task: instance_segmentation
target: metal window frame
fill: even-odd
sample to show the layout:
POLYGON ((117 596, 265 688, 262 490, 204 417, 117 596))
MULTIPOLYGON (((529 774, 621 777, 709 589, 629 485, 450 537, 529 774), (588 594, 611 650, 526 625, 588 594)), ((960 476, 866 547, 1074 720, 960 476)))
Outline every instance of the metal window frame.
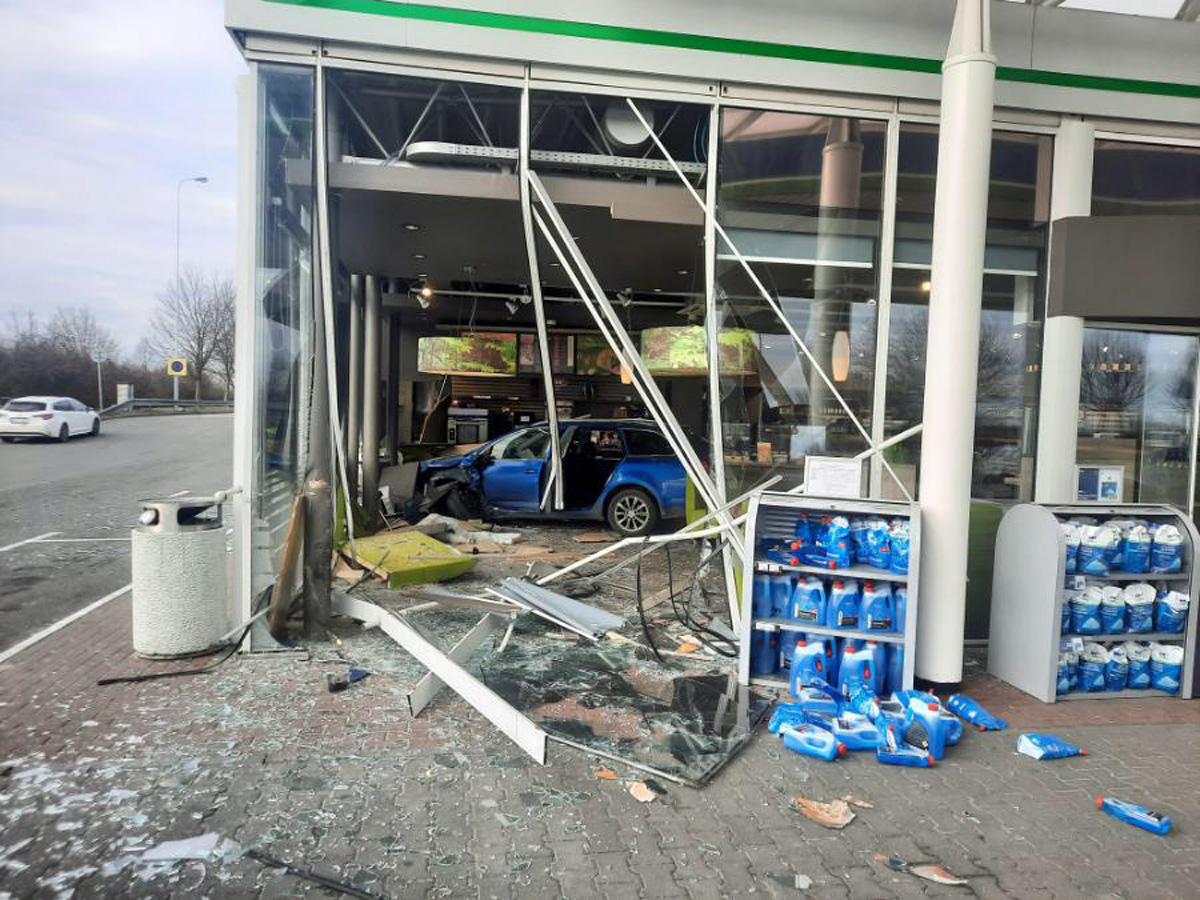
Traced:
POLYGON ((259 227, 257 205, 261 187, 258 177, 258 137, 257 132, 260 80, 258 63, 250 61, 247 73, 239 78, 236 85, 238 142, 237 259, 237 290, 235 346, 236 373, 233 433, 233 484, 242 489, 231 498, 234 523, 234 621, 248 621, 252 615, 253 571, 254 498, 258 487, 254 463, 258 411, 255 362, 257 297, 256 276, 259 227))

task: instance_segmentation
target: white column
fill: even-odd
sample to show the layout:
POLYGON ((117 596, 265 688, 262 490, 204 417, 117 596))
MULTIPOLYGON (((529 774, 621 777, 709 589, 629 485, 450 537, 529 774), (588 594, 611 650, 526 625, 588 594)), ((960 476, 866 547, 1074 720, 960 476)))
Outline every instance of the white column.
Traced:
POLYGON ((348 345, 348 389, 345 422, 345 448, 347 491, 351 502, 358 502, 357 487, 359 482, 362 411, 362 329, 363 278, 360 274, 350 274, 348 345))
POLYGON ((931 275, 920 487, 922 513, 918 639, 916 647, 916 675, 929 681, 948 684, 961 682, 966 590, 966 578, 978 355, 996 58, 991 53, 989 0, 959 0, 943 74, 931 275))
MULTIPOLYGON (((1045 319, 1042 343, 1043 349, 1039 409, 1035 499, 1039 502, 1062 503, 1073 502, 1075 497, 1075 475, 1084 321, 1075 316, 1056 316, 1045 319)), ((1094 129, 1090 123, 1077 119, 1063 119, 1055 140, 1050 212, 1051 223, 1065 217, 1090 215, 1093 165, 1094 129)))
POLYGON ((378 519, 379 503, 378 494, 380 427, 379 392, 380 381, 381 301, 381 288, 379 276, 369 275, 365 277, 365 302, 363 320, 362 445, 362 508, 367 528, 375 527, 378 519))

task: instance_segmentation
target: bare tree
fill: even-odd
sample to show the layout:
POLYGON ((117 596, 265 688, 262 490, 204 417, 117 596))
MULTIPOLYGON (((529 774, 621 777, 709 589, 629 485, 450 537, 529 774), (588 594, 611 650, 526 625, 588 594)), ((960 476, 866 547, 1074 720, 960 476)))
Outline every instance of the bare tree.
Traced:
POLYGON ((232 280, 226 277, 213 282, 214 291, 213 300, 216 308, 218 329, 214 353, 214 359, 218 373, 223 382, 224 399, 228 400, 233 391, 235 368, 236 291, 232 280))
POLYGON ((187 268, 158 295, 156 309, 151 319, 152 345, 165 356, 178 355, 188 359, 195 379, 195 399, 199 399, 204 378, 214 360, 221 330, 218 297, 226 280, 216 276, 207 276, 196 269, 187 268))
POLYGON ((58 307, 48 326, 48 336, 56 349, 64 353, 94 360, 104 360, 115 359, 119 352, 119 345, 108 329, 97 321, 90 310, 82 308, 70 308, 58 307))

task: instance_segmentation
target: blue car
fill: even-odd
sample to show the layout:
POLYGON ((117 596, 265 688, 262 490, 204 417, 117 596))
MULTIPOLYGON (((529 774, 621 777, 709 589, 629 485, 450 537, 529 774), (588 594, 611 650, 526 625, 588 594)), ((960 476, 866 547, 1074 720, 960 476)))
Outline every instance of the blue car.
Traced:
POLYGON ((442 495, 438 502, 451 515, 461 518, 475 517, 605 521, 622 536, 639 536, 653 531, 662 519, 684 516, 687 475, 658 426, 651 419, 580 419, 559 421, 565 509, 540 508, 550 470, 550 433, 547 423, 539 423, 499 437, 462 456, 435 459, 421 463, 418 487, 423 486, 427 497, 442 495))

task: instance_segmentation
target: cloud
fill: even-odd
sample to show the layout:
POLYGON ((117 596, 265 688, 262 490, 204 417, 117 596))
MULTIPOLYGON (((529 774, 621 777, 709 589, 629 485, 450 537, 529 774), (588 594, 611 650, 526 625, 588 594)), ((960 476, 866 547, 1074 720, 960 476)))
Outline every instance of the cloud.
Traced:
POLYGON ((184 263, 232 274, 235 262, 236 140, 235 83, 246 68, 224 27, 221 0, 74 0, 70 4, 28 0, 6 0, 0 7, 0 32, 6 36, 6 64, 0 72, 0 238, 0 318, 10 310, 31 309, 47 318, 58 305, 87 306, 130 350, 143 335, 156 294, 175 273, 176 186, 181 178, 206 174, 209 184, 183 186, 181 258, 184 263))

